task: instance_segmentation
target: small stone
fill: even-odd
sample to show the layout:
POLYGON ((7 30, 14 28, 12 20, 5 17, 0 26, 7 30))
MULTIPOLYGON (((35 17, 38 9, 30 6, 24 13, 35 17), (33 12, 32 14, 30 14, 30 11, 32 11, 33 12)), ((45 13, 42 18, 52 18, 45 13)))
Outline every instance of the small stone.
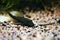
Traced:
POLYGON ((36 19, 39 20, 39 18, 36 19))
POLYGON ((36 37, 36 35, 33 35, 33 37, 36 37))
POLYGON ((42 32, 44 31, 42 30, 41 30, 42 32))
POLYGON ((58 34, 54 34, 54 37, 58 36, 56 35, 58 34))
POLYGON ((60 30, 58 30, 59 31, 60 33, 60 30))
POLYGON ((2 26, 7 26, 4 24, 2 24, 2 26))
POLYGON ((7 23, 5 20, 4 23, 7 23))
POLYGON ((20 30, 20 27, 17 27, 18 30, 20 30))
POLYGON ((58 20, 59 25, 60 24, 60 20, 58 20))
POLYGON ((28 32, 30 32, 29 30, 28 32))
POLYGON ((10 35, 10 33, 7 34, 10 35))
POLYGON ((19 35, 16 36, 19 38, 19 35))
POLYGON ((58 27, 55 27, 56 31, 58 27))
POLYGON ((60 38, 57 39, 60 40, 60 38))
POLYGON ((57 35, 58 34, 56 34, 53 32, 52 32, 55 38, 57 35))

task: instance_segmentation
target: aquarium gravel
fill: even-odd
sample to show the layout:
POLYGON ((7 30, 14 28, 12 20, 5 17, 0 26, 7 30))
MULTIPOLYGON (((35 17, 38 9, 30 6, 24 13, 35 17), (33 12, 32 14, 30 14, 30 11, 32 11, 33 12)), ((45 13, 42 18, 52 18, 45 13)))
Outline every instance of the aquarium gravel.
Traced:
MULTIPOLYGON (((10 23, 3 21, 5 22, 0 22, 0 40, 60 40, 60 24, 56 22, 59 20, 60 20, 59 18, 60 18, 59 16, 58 18, 55 14, 51 14, 49 11, 49 14, 48 14, 43 11, 42 13, 39 11, 34 13, 30 14, 32 13, 26 14, 28 15, 30 15, 32 17, 28 19, 31 19, 33 21, 34 25, 35 26, 31 27, 19 25, 14 24, 14 22, 13 21, 9 22, 10 23), (52 17, 52 15, 53 15, 53 16, 52 17), (55 19, 56 19, 56 20, 55 21, 55 19), (53 24, 50 24, 51 23, 53 24)), ((27 15, 24 16, 27 18, 29 18, 25 16, 27 15)))

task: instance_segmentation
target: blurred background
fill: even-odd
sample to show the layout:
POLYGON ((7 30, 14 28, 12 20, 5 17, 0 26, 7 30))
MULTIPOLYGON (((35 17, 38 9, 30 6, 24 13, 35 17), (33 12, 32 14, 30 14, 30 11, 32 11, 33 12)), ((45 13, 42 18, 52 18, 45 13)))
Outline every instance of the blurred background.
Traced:
POLYGON ((23 10, 27 8, 29 8, 29 10, 35 10, 33 11, 38 10, 50 10, 56 8, 58 8, 59 10, 60 6, 60 0, 0 0, 0 8, 1 12, 3 10, 11 10, 12 9, 17 10, 21 10, 19 9, 23 10))

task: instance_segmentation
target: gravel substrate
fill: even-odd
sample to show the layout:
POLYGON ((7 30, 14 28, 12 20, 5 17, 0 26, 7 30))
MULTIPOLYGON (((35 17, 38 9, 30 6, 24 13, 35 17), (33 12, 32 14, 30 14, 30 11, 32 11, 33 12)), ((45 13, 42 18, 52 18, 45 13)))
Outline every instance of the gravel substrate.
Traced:
MULTIPOLYGON (((30 12, 29 15, 32 17, 28 19, 31 19, 35 25, 32 27, 25 26, 17 25, 16 25, 12 22, 9 23, 5 22, 0 22, 0 40, 60 40, 60 24, 56 22, 58 21, 59 19, 60 21, 59 17, 60 19, 60 16, 55 15, 57 14, 51 14, 50 11, 48 15, 47 13, 45 14, 44 10, 42 13, 39 11, 36 13, 32 13, 32 16, 30 12)), ((27 18, 29 17, 24 16, 27 18)))

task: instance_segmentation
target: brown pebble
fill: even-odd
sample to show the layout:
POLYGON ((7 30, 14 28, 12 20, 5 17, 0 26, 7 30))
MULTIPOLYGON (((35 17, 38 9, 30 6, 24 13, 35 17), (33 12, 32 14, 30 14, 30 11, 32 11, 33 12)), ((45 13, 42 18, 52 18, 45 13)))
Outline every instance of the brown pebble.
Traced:
POLYGON ((36 37, 36 35, 33 35, 33 37, 36 37))
POLYGON ((21 40, 22 40, 21 36, 20 39, 21 40))
POLYGON ((4 27, 2 27, 2 30, 4 30, 4 27))
POLYGON ((18 29, 16 30, 20 30, 20 27, 14 27, 18 29))
POLYGON ((10 33, 7 34, 10 35, 10 33))
POLYGON ((19 35, 16 36, 19 38, 19 35))
POLYGON ((57 31, 60 32, 60 30, 57 31))

